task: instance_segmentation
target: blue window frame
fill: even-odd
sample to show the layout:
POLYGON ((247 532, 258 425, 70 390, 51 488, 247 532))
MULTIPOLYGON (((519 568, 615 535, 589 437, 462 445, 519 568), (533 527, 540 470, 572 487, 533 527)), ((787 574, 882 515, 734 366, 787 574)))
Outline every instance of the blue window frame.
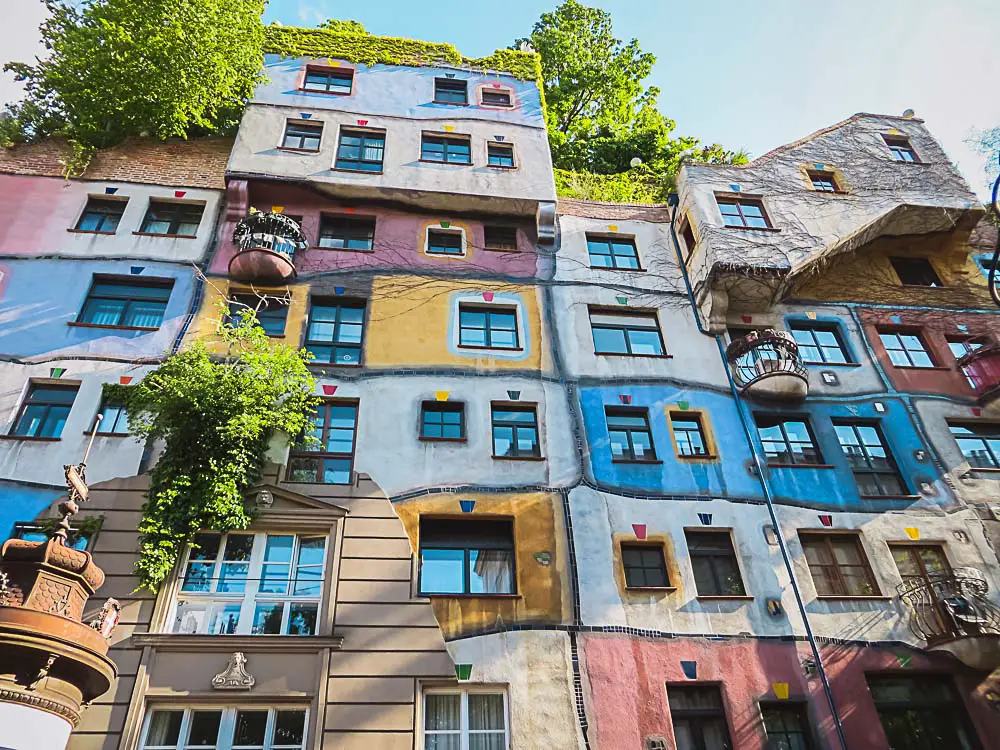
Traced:
POLYGON ((305 344, 305 348, 314 355, 316 363, 350 366, 359 366, 363 340, 365 308, 364 302, 345 302, 337 304, 320 302, 314 302, 310 310, 305 344))
POLYGON ((102 403, 99 413, 100 419, 96 426, 96 431, 98 435, 125 435, 129 434, 129 424, 127 410, 123 405, 105 399, 102 403))
MULTIPOLYGON (((15 524, 11 538, 34 542, 46 542, 50 535, 50 529, 38 523, 24 523, 20 522, 15 524)), ((67 536, 67 546, 77 550, 84 551, 89 547, 97 532, 71 527, 67 536)))
POLYGON ((817 323, 797 321, 789 322, 790 332, 798 345, 800 357, 805 364, 846 364, 852 362, 848 351, 841 337, 839 326, 834 323, 817 323))
POLYGON ((77 385, 47 385, 32 383, 22 404, 10 434, 19 437, 42 438, 56 439, 60 437, 78 390, 77 385))
POLYGON ((156 329, 161 326, 174 281, 170 279, 147 279, 139 282, 95 275, 77 322, 94 326, 156 329))

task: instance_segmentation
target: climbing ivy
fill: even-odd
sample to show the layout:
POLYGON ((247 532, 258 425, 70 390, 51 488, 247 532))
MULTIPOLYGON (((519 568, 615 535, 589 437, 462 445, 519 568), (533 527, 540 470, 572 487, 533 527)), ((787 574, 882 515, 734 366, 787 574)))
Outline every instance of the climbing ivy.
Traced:
POLYGON ((154 592, 172 569, 182 549, 201 528, 222 531, 247 528, 252 519, 243 499, 246 489, 258 480, 271 437, 281 434, 297 435, 306 430, 319 399, 313 394, 316 384, 307 366, 308 353, 270 340, 248 309, 235 326, 221 319, 216 329, 226 353, 215 356, 202 340, 175 354, 134 386, 107 386, 108 396, 122 402, 128 410, 130 431, 150 443, 161 442, 164 450, 149 475, 150 484, 140 523, 140 557, 134 567, 142 585, 154 592))

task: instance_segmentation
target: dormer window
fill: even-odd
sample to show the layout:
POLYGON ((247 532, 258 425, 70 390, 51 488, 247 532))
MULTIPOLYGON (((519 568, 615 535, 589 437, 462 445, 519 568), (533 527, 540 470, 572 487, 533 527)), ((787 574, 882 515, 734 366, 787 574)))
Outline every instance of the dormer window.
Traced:
POLYGON ((883 138, 886 144, 892 153, 895 160, 901 162, 918 163, 919 159, 908 138, 904 136, 892 136, 884 135, 883 138))
POLYGON ((344 95, 352 94, 353 77, 354 71, 348 68, 342 68, 315 66, 307 66, 302 86, 302 90, 310 92, 344 95))
POLYGON ((836 178, 833 172, 824 170, 808 170, 807 174, 814 190, 820 192, 829 192, 834 193, 841 192, 838 185, 836 178))
POLYGON ((724 225, 728 227, 754 229, 770 229, 771 225, 760 200, 745 198, 716 198, 723 219, 724 225))
POLYGON ((908 286, 917 286, 939 288, 944 286, 930 262, 927 258, 889 257, 890 263, 903 285, 908 286))

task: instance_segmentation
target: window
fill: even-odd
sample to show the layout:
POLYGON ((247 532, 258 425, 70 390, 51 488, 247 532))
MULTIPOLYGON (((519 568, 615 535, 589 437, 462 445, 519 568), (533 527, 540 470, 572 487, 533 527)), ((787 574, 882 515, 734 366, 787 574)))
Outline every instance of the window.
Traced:
POLYGON ((799 419, 777 416, 755 415, 758 434, 768 460, 768 465, 776 466, 789 465, 814 465, 822 463, 822 457, 813 437, 809 423, 805 418, 799 419))
POLYGON ((666 569, 665 559, 663 549, 661 545, 634 543, 621 543, 622 564, 627 588, 669 588, 670 584, 666 569))
POLYGON ((862 547, 859 536, 855 534, 839 534, 800 532, 799 536, 812 579, 819 597, 873 596, 878 594, 878 587, 862 547))
POLYGON ((890 496, 906 495, 908 491, 905 485, 878 425, 873 423, 853 422, 834 422, 834 428, 843 451, 854 474, 860 493, 863 497, 890 496))
POLYGON ((289 463, 289 481, 329 484, 351 484, 356 437, 358 408, 357 403, 327 402, 318 406, 309 435, 315 440, 309 442, 301 438, 292 448, 289 463))
POLYGON ((129 435, 129 426, 127 409, 121 404, 103 399, 99 412, 100 420, 96 425, 96 434, 101 435, 129 435))
POLYGON ((894 750, 926 750, 930 748, 954 748, 958 750, 970 750, 979 746, 971 729, 964 706, 949 678, 935 675, 869 675, 866 680, 890 748, 894 750))
POLYGON ((883 138, 886 144, 892 153, 895 160, 901 162, 908 162, 913 163, 920 162, 908 138, 900 136, 890 136, 884 135, 883 138))
POLYGON ((385 131, 373 131, 342 128, 334 168, 343 170, 369 172, 382 172, 385 146, 385 131))
POLYGON ((721 212, 724 224, 728 227, 747 228, 754 228, 758 229, 771 227, 761 200, 726 198, 717 198, 717 203, 721 212))
POLYGON ((471 139, 467 136, 445 136, 426 134, 422 135, 421 148, 421 160, 453 164, 471 164, 471 139))
POLYGON ((731 536, 728 531, 707 531, 687 530, 685 534, 695 580, 698 596, 745 596, 746 593, 731 536))
POLYGON ((470 594, 481 595, 514 593, 514 557, 513 528, 511 520, 481 520, 471 521, 451 519, 420 518, 420 594, 470 594))
MULTIPOLYGON (((15 523, 11 538, 34 542, 47 542, 54 528, 35 523, 15 523)), ((71 526, 67 536, 67 545, 75 550, 86 551, 96 536, 96 530, 85 529, 71 526)))
POLYGON ((314 363, 354 366, 360 365, 364 328, 365 306, 362 302, 338 303, 314 302, 310 309, 305 344, 305 348, 315 356, 314 363))
POLYGON ((694 251, 696 246, 696 239, 691 225, 689 221, 685 220, 684 224, 681 230, 681 235, 686 251, 685 258, 689 258, 694 251))
POLYGON ((375 219, 358 219, 327 215, 321 216, 318 247, 323 248, 353 250, 372 250, 376 223, 375 219))
POLYGON ((808 364, 844 364, 851 362, 839 332, 839 327, 835 324, 810 324, 799 322, 791 322, 790 331, 798 346, 799 353, 802 361, 808 364))
POLYGON ((308 65, 303 82, 303 91, 348 95, 352 92, 353 77, 354 71, 348 68, 322 68, 308 65))
POLYGON ((510 91, 499 89, 481 89, 481 102, 483 105, 504 107, 512 107, 512 100, 510 91))
POLYGON ((911 257, 890 257, 889 261, 903 285, 939 288, 944 286, 934 269, 931 263, 927 258, 911 257))
POLYGON ((89 197, 83 212, 79 218, 75 227, 75 231, 88 232, 101 232, 112 233, 116 232, 118 225, 127 205, 127 200, 89 197))
POLYGON ((146 720, 143 733, 142 750, 192 750, 197 747, 211 750, 305 750, 306 709, 296 709, 255 707, 251 708, 152 709, 146 720))
POLYGON ((427 236, 427 240, 426 253, 432 255, 442 255, 465 256, 464 241, 464 235, 462 231, 432 229, 428 229, 427 236))
POLYGON ((766 750, 811 750, 814 746, 807 716, 806 705, 801 703, 783 703, 779 704, 760 704, 761 715, 767 740, 766 750))
POLYGON ((173 283, 173 279, 156 281, 146 280, 141 283, 131 280, 126 281, 110 277, 95 276, 80 314, 76 322, 95 326, 157 329, 162 323, 173 283))
POLYGON ((421 409, 420 438, 426 440, 465 441, 466 437, 464 404, 432 401, 423 401, 421 409))
POLYGON ((492 405, 492 416, 493 457, 516 458, 541 457, 535 406, 522 406, 492 405))
POLYGON ((198 533, 188 551, 183 568, 184 572, 174 616, 172 632, 190 634, 315 635, 323 583, 326 537, 313 535, 250 533, 198 533))
POLYGON ((971 467, 977 468, 1000 469, 1000 424, 992 423, 971 422, 973 423, 949 423, 949 429, 963 455, 971 467))
POLYGON ((936 365, 919 333, 913 333, 897 331, 880 330, 879 335, 881 342, 893 365, 897 367, 909 367, 928 368, 936 365))
POLYGON ((507 718, 506 694, 500 691, 472 690, 426 690, 423 697, 423 749, 428 750, 505 750, 510 747, 510 742, 507 718))
POLYGON ((960 359, 968 354, 973 352, 983 347, 984 345, 983 341, 967 337, 948 337, 947 341, 949 349, 956 360, 960 359))
POLYGON ((710 455, 706 438, 700 415, 696 413, 682 412, 671 412, 669 416, 677 452, 679 457, 706 457, 710 455))
POLYGON ((665 351, 656 313, 637 311, 622 313, 592 308, 589 312, 595 349, 595 354, 638 356, 664 356, 665 351))
POLYGON ((230 304, 228 321, 234 326, 241 326, 243 316, 256 309, 256 320, 268 336, 284 336, 288 308, 288 305, 277 299, 270 297, 262 299, 252 295, 235 295, 230 304))
POLYGON ((458 104, 463 105, 468 103, 467 90, 467 81, 462 79, 435 78, 434 83, 434 103, 458 104))
POLYGON ((495 167, 512 168, 515 166, 513 145, 504 143, 489 142, 487 146, 488 165, 495 167))
POLYGON ((641 270, 635 243, 633 239, 624 237, 602 236, 586 234, 591 266, 595 268, 612 268, 626 270, 641 270))
POLYGON ((204 204, 197 204, 151 200, 140 228, 140 233, 191 238, 195 238, 204 210, 204 204))
POLYGON ((501 307, 484 307, 460 304, 459 309, 459 345, 466 347, 500 349, 519 349, 516 309, 501 307))
POLYGON ((905 585, 926 583, 943 574, 950 572, 951 568, 944 553, 944 549, 939 545, 926 545, 894 544, 889 546, 896 566, 905 585))
POLYGON ((287 120, 281 148, 315 152, 319 150, 323 128, 323 124, 310 124, 287 120))
POLYGON ((716 685, 667 685, 667 693, 677 750, 731 750, 732 747, 720 687, 716 685))
POLYGON ((490 250, 517 251, 517 231, 515 227, 495 226, 488 225, 484 227, 484 243, 485 249, 490 250))
POLYGON ((30 383, 27 394, 23 402, 10 434, 20 437, 43 438, 56 439, 60 437, 78 390, 78 386, 72 385, 59 386, 30 383))
POLYGON ((835 176, 833 172, 817 170, 808 170, 807 173, 814 190, 821 192, 831 192, 833 193, 840 192, 838 186, 835 176))
POLYGON ((650 462, 657 461, 646 409, 607 407, 605 411, 613 462, 650 462))

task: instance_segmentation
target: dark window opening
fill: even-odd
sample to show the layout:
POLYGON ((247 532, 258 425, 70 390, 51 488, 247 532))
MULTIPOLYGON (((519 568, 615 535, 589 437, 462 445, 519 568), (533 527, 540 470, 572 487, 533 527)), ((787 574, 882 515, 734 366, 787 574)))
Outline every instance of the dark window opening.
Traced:
POLYGON ((95 276, 77 321, 84 324, 103 327, 158 328, 162 323, 173 284, 173 279, 154 282, 150 279, 142 283, 121 280, 109 277, 95 276))
POLYGON ((424 401, 421 406, 420 438, 427 440, 462 441, 466 440, 466 432, 464 404, 432 401, 424 401))
POLYGON ((822 463, 822 457, 807 419, 765 415, 754 415, 759 437, 762 443, 769 465, 814 465, 822 463))
POLYGON ((833 172, 816 170, 808 170, 808 175, 814 190, 821 192, 839 192, 837 181, 833 172))
POLYGON ((784 703, 780 704, 761 704, 760 709, 767 742, 766 750, 813 750, 814 745, 808 719, 806 705, 801 703, 784 703))
POLYGON ((350 69, 336 68, 329 69, 309 66, 306 70, 303 86, 303 90, 307 91, 346 95, 352 93, 353 77, 354 71, 350 69))
POLYGON ((332 304, 328 303, 314 302, 310 309, 304 346, 315 358, 313 363, 352 366, 360 365, 364 328, 365 304, 360 302, 332 304))
POLYGON ((941 748, 960 750, 972 750, 980 746, 970 724, 964 705, 950 679, 944 676, 928 675, 901 676, 891 675, 869 675, 866 680, 890 748, 894 750, 934 750, 941 748))
POLYGON ((452 230, 428 229, 426 253, 430 254, 460 256, 464 255, 463 232, 456 230, 452 230))
POLYGON ((1000 469, 1000 424, 978 422, 956 423, 949 423, 949 429, 964 457, 972 468, 979 468, 1000 469))
POLYGON ((746 593, 731 536, 728 531, 698 531, 690 530, 685 533, 698 596, 745 596, 746 593))
POLYGON ((319 248, 353 250, 373 250, 376 223, 375 219, 359 219, 325 215, 321 217, 318 244, 319 248))
POLYGON ((509 595, 515 593, 513 523, 509 520, 465 520, 429 518, 420 518, 420 564, 419 589, 421 594, 509 595))
POLYGON ((115 233, 127 204, 127 199, 123 200, 90 197, 75 227, 76 231, 87 232, 100 232, 115 233))
POLYGON ((627 588, 666 588, 670 586, 663 549, 661 545, 647 544, 621 543, 622 562, 627 588))
POLYGON ((732 746, 720 687, 716 685, 667 685, 667 692, 672 724, 678 748, 686 750, 732 750, 732 746))
POLYGON ((10 434, 19 437, 44 438, 55 439, 60 437, 78 391, 78 385, 56 386, 31 383, 10 434))
POLYGON ((488 165, 495 167, 513 168, 515 166, 513 146, 510 144, 490 142, 487 146, 488 165))
POLYGON ((351 484, 356 438, 358 407, 357 403, 339 402, 325 402, 318 407, 311 427, 292 447, 289 459, 289 481, 328 484, 351 484), (307 440, 306 436, 311 436, 314 440, 307 440))
POLYGON ((481 101, 483 105, 510 107, 512 104, 511 94, 509 91, 497 89, 483 89, 481 92, 481 101))
POLYGON ((685 246, 685 259, 690 258, 696 247, 696 239, 691 225, 689 221, 685 221, 684 225, 681 231, 681 236, 685 246))
POLYGON ((421 160, 453 164, 471 164, 471 139, 467 136, 452 136, 448 137, 428 134, 423 134, 421 144, 421 160))
POLYGON ((883 136, 884 141, 892 153, 895 160, 900 162, 917 163, 919 160, 908 138, 900 136, 883 136))
POLYGON ((340 135, 335 163, 335 168, 351 171, 374 172, 382 172, 385 146, 385 133, 381 131, 374 131, 350 129, 342 129, 340 135))
POLYGON ((323 130, 323 125, 308 124, 292 121, 287 121, 281 148, 309 151, 319 151, 321 137, 323 130))
POLYGON ((140 233, 186 237, 195 237, 204 211, 204 204, 185 203, 151 200, 140 229, 140 233))
POLYGON ((800 532, 799 537, 818 597, 874 596, 879 593, 877 584, 857 534, 834 534, 815 532, 800 532))
POLYGON ((515 227, 493 226, 488 225, 484 227, 484 245, 486 250, 494 250, 517 251, 517 231, 515 227))
POLYGON ((463 105, 468 103, 467 90, 467 80, 461 79, 435 78, 434 85, 434 102, 438 103, 455 104, 459 104, 463 105))
POLYGON ((939 288, 944 286, 934 269, 931 263, 927 258, 913 257, 901 257, 893 256, 888 259, 903 285, 939 288))
POLYGON ((834 421, 834 430, 853 473, 860 493, 861 497, 894 496, 907 495, 908 491, 879 426, 873 423, 834 421))

